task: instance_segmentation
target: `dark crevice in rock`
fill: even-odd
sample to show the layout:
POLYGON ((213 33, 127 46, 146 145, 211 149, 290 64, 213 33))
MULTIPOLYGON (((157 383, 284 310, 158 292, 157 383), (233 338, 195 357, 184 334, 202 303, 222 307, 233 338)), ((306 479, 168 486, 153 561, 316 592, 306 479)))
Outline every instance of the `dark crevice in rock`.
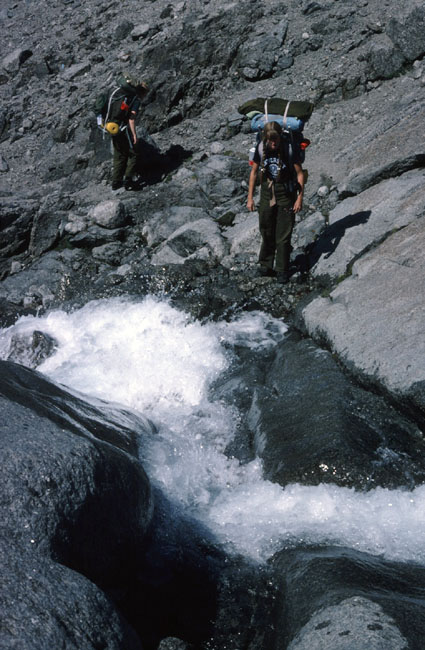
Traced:
POLYGON ((406 172, 415 169, 423 169, 425 166, 425 153, 421 153, 406 158, 395 161, 383 167, 379 168, 376 173, 371 172, 367 179, 363 180, 361 187, 358 192, 354 192, 349 189, 341 189, 339 196, 339 201, 341 201, 352 196, 356 196, 358 193, 362 192, 387 179, 399 177, 406 172))

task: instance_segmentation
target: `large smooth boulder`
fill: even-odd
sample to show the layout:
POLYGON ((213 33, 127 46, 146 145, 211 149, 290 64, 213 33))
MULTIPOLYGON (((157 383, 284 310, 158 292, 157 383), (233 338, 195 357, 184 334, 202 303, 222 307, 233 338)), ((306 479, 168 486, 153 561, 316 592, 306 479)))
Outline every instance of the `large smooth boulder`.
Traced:
POLYGON ((203 193, 216 205, 221 205, 240 195, 245 192, 240 183, 246 179, 249 173, 249 169, 245 161, 239 160, 231 156, 219 155, 212 155, 208 160, 196 169, 196 176, 200 187, 203 193))
POLYGON ((223 230, 223 235, 230 244, 230 250, 228 256, 221 261, 224 266, 231 267, 237 257, 241 255, 248 255, 255 259, 257 258, 260 247, 261 240, 258 223, 258 213, 251 213, 243 212, 237 214, 232 225, 223 230))
POLYGON ((425 8, 421 2, 417 2, 416 6, 410 7, 408 3, 405 7, 401 7, 402 11, 390 19, 386 31, 393 42, 403 54, 409 62, 421 57, 425 52, 425 44, 423 36, 423 32, 425 21, 425 8))
POLYGON ((142 549, 151 523, 153 504, 149 481, 137 457, 138 435, 152 433, 152 428, 148 421, 106 406, 99 401, 89 403, 47 380, 36 372, 10 362, 1 361, 0 398, 2 415, 1 446, 3 484, 0 508, 3 525, 1 542, 5 550, 2 594, 3 612, 9 623, 6 629, 7 647, 38 648, 49 639, 49 647, 59 647, 58 638, 68 638, 67 648, 94 648, 101 639, 105 647, 120 648, 127 638, 130 648, 140 648, 136 636, 122 619, 112 602, 100 589, 115 590, 123 597, 142 563, 142 549))
POLYGON ((125 225, 127 221, 126 207, 124 203, 118 200, 111 200, 107 201, 104 201, 93 207, 90 211, 88 216, 96 225, 109 229, 114 229, 119 228, 125 225))
POLYGON ((380 605, 367 598, 360 596, 356 596, 342 600, 339 604, 323 608, 316 612, 288 646, 286 650, 309 650, 322 648, 328 650, 364 650, 365 647, 383 650, 390 648, 394 650, 407 650, 408 642, 397 627, 393 618, 387 615, 380 605))
POLYGON ((425 412, 424 387, 425 383, 424 289, 425 279, 425 263, 423 253, 425 242, 425 220, 423 216, 389 237, 377 248, 360 258, 352 267, 352 275, 339 284, 329 295, 316 298, 302 310, 307 331, 315 338, 324 340, 346 365, 365 375, 368 379, 384 386, 396 398, 418 410, 424 418, 425 412))
POLYGON ((0 646, 4 648, 24 650, 65 647, 70 650, 94 650, 101 647, 111 650, 142 650, 142 645, 136 633, 118 612, 113 602, 92 582, 79 573, 70 569, 39 554, 31 548, 31 542, 27 544, 28 548, 13 545, 15 540, 2 539, 0 543, 2 562, 2 605, 1 612, 3 624, 0 633, 0 646))
MULTIPOLYGON (((252 447, 262 460, 265 478, 282 485, 297 482, 307 485, 329 483, 366 489, 380 486, 393 487, 420 484, 425 479, 424 444, 417 424, 398 413, 381 397, 359 387, 345 375, 330 353, 320 348, 311 341, 292 332, 278 345, 274 359, 256 358, 257 369, 253 375, 253 359, 249 356, 241 367, 223 378, 223 384, 216 387, 218 396, 243 407, 248 416, 241 425, 252 434, 252 447)), ((243 457, 246 453, 241 445, 240 451, 231 449, 233 453, 243 457)))

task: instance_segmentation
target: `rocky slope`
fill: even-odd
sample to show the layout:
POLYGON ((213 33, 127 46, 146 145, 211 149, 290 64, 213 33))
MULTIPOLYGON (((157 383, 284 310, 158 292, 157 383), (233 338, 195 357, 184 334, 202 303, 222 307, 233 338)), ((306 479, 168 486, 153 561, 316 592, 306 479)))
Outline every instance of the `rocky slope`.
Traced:
MULTIPOLYGON (((425 236, 424 202, 425 120, 424 5, 418 0, 397 5, 391 0, 332 0, 296 2, 126 0, 102 5, 76 0, 16 3, 5 0, 0 10, 4 33, 0 57, 0 284, 1 326, 10 325, 19 314, 83 304, 91 298, 127 294, 165 293, 198 318, 221 316, 231 310, 258 307, 291 321, 302 333, 330 351, 324 364, 338 395, 347 394, 380 420, 363 433, 375 453, 383 436, 391 436, 384 415, 387 408, 403 412, 395 417, 404 435, 392 441, 394 452, 411 454, 416 467, 415 482, 422 482, 421 448, 425 414, 425 338, 423 241, 425 236), (304 132, 312 141, 305 164, 309 171, 304 210, 294 232, 293 281, 283 289, 272 279, 256 277, 258 243, 257 216, 245 211, 251 137, 249 124, 236 110, 247 98, 274 96, 313 101, 316 109, 304 132), (96 127, 92 106, 98 92, 113 85, 121 69, 146 77, 151 89, 143 108, 144 152, 140 168, 146 183, 142 191, 112 193, 110 147, 96 127), (363 386, 352 388, 350 379, 337 377, 335 359, 363 386)), ((74 639, 66 647, 141 647, 156 647, 160 639, 154 629, 140 633, 128 599, 147 605, 143 581, 136 586, 121 576, 90 575, 83 557, 72 557, 75 514, 47 511, 42 548, 31 554, 9 519, 16 550, 8 555, 11 574, 8 640, 23 633, 22 621, 42 610, 54 584, 64 584, 50 627, 52 644, 59 647, 63 619, 73 618, 74 639), (21 586, 42 565, 34 599, 16 609, 14 603, 22 597, 21 586), (85 608, 79 619, 69 606, 84 593, 85 608), (57 533, 65 520, 69 531, 61 545, 57 533), (95 631, 81 642, 89 623, 94 620, 95 631), (105 637, 95 635, 108 626, 105 637)), ((102 493, 101 455, 113 456, 118 485, 121 464, 133 468, 131 447, 122 449, 120 434, 100 443, 92 440, 93 426, 105 416, 69 411, 59 416, 55 402, 43 411, 43 397, 18 409, 22 387, 7 378, 1 392, 11 425, 7 435, 36 426, 46 445, 53 426, 61 430, 58 457, 66 470, 65 448, 80 458, 88 476, 96 476, 96 489, 102 493)), ((407 647, 401 634, 371 601, 316 596, 298 619, 292 615, 301 583, 290 574, 298 557, 281 559, 288 568, 285 590, 295 595, 280 611, 279 635, 290 648, 311 647, 311 633, 323 623, 314 612, 323 610, 326 620, 349 620, 353 605, 362 613, 356 618, 386 628, 395 648, 407 647)), ((250 423, 269 476, 277 480, 324 480, 317 466, 291 464, 284 473, 275 458, 276 431, 261 445, 267 412, 251 410, 250 423)), ((325 420, 319 437, 330 445, 329 467, 338 453, 337 482, 351 485, 344 470, 352 463, 352 440, 343 439, 351 425, 357 431, 358 419, 342 407, 338 432, 329 432, 325 420)), ((404 568, 393 567, 406 609, 400 614, 394 604, 386 611, 400 623, 416 619, 406 603, 421 592, 404 568)), ((276 396, 276 385, 285 393, 292 388, 275 363, 270 383, 263 386, 263 401, 279 418, 283 404, 276 396)), ((161 633, 196 644, 209 633, 201 627, 190 635, 186 619, 181 627, 172 624, 161 633)), ((44 495, 47 483, 37 487, 38 471, 24 496, 19 528, 36 489, 44 495)), ((33 367, 49 349, 49 342, 36 339, 22 344, 34 348, 33 367)), ((242 607, 259 612, 271 602, 265 590, 242 607)), ((230 595, 242 599, 253 579, 248 570, 230 595)), ((301 366, 315 356, 302 341, 293 348, 301 366)), ((324 592, 352 597, 326 577, 320 567, 324 592)), ((243 647, 273 647, 265 629, 243 647)), ((197 560, 202 543, 195 540, 193 585, 205 569, 197 560)), ((212 550, 208 570, 220 574, 226 562, 212 550)), ((17 453, 25 467, 36 462, 10 442, 10 464, 17 453)), ((405 623, 402 630, 413 649, 421 630, 405 623)), ((40 641, 21 636, 21 647, 43 647, 43 627, 39 628, 40 641)), ((153 515, 147 506, 145 522, 132 523, 142 539, 153 515)), ((5 513, 15 506, 17 486, 8 486, 5 513)), ((219 617, 223 635, 233 628, 222 607, 219 617)), ((324 567, 327 560, 318 552, 306 564, 324 567)), ((90 488, 83 477, 78 487, 81 501, 90 488)), ((335 625, 332 640, 339 649, 341 628, 335 625)), ((9 359, 22 362, 18 341, 9 359)), ((403 464, 392 478, 395 484, 403 483, 403 464)), ((295 441, 300 424, 297 413, 292 413, 295 441)), ((63 486, 60 504, 76 486, 63 486)), ((346 570, 355 560, 336 558, 346 570)), ((366 594, 370 576, 365 575, 360 588, 366 594)), ((44 458, 40 447, 37 462, 41 473, 44 458)), ((144 478, 136 469, 132 480, 143 483, 144 478)), ((223 573, 221 592, 230 593, 223 573)), ((111 508, 108 492, 101 508, 111 508)), ((313 416, 304 427, 318 426, 313 416)), ((284 572, 277 557, 277 573, 284 572)))
POLYGON ((424 113, 423 4, 412 0, 396 12, 392 3, 334 1, 326 3, 253 3, 168 3, 159 1, 94 7, 89 3, 43 4, 43 20, 32 4, 3 6, 2 15, 7 32, 2 54, 1 172, 2 284, 0 289, 5 314, 53 304, 84 293, 80 282, 90 277, 90 291, 99 295, 126 281, 139 293, 169 283, 171 273, 158 274, 160 267, 198 260, 229 273, 236 290, 218 300, 221 305, 248 298, 279 314, 287 314, 296 296, 309 290, 308 283, 283 294, 273 283, 255 280, 254 266, 258 245, 255 218, 244 210, 248 168, 245 163, 251 140, 249 126, 235 110, 247 97, 277 95, 314 101, 317 107, 305 131, 312 141, 306 164, 310 172, 305 210, 294 237, 298 266, 328 285, 340 281, 338 292, 311 304, 303 315, 308 333, 325 341, 345 362, 419 409, 423 367, 408 371, 412 355, 423 339, 420 296, 423 272, 408 242, 416 241, 419 252, 423 211, 424 113), (96 129, 91 108, 98 91, 111 85, 121 69, 136 71, 149 80, 151 91, 145 103, 143 122, 160 150, 147 143, 142 166, 147 186, 141 194, 113 196, 109 188, 110 168, 109 144, 96 129), (399 346, 396 365, 391 342, 399 329, 407 330, 399 346), (361 299, 369 277, 371 303, 377 300, 371 321, 371 305, 361 299), (404 378, 392 379, 395 364, 404 378), (360 332, 368 331, 368 338, 359 346, 360 332), (399 293, 404 304, 393 314, 399 293), (140 287, 140 272, 148 274, 140 287), (354 306, 358 297, 363 309, 354 306), (368 362, 361 357, 365 348, 368 362))

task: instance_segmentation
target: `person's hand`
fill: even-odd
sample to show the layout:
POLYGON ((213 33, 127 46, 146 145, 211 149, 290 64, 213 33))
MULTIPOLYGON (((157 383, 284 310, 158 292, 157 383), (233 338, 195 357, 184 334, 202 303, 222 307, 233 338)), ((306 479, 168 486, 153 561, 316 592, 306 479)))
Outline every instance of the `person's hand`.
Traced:
POLYGON ((249 211, 254 211, 255 209, 255 204, 253 199, 252 198, 248 198, 247 203, 247 207, 249 211))
POLYGON ((296 213, 300 212, 302 208, 303 200, 302 195, 298 195, 298 196, 294 204, 293 209, 294 213, 296 213))

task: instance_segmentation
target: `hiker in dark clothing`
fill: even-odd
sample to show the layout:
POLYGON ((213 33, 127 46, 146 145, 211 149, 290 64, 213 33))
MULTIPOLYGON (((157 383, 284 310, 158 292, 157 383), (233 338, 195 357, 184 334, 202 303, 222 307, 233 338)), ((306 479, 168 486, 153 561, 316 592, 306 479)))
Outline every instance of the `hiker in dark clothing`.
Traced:
POLYGON ((127 84, 133 91, 133 93, 128 93, 127 104, 128 108, 123 112, 125 113, 121 127, 117 134, 112 136, 113 154, 113 165, 112 188, 114 190, 118 189, 124 185, 125 189, 137 189, 136 185, 133 179, 136 171, 137 161, 137 149, 138 141, 136 129, 136 121, 140 108, 141 100, 146 96, 148 89, 144 82, 138 82, 127 79, 127 84))
POLYGON ((262 141, 257 145, 254 156, 249 181, 247 208, 251 211, 255 211, 254 194, 259 169, 261 186, 259 209, 259 225, 262 241, 259 255, 260 271, 261 275, 268 276, 277 275, 277 282, 284 284, 289 281, 289 265, 291 246, 291 237, 296 213, 302 209, 304 181, 304 175, 300 160, 296 158, 296 151, 289 152, 289 144, 283 139, 281 126, 276 122, 270 122, 264 125, 262 141))

